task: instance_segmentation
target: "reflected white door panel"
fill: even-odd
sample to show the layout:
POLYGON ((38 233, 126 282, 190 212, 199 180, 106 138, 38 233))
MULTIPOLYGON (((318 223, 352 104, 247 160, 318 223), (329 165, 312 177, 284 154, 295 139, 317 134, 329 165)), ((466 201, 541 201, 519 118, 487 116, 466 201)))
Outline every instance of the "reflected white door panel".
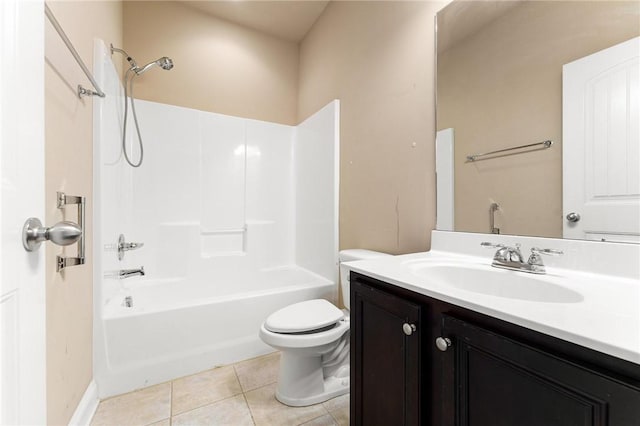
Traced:
POLYGON ((563 201, 564 217, 563 234, 564 238, 633 242, 640 242, 640 42, 640 38, 635 38, 567 64, 563 68, 563 201))
POLYGON ((436 192, 437 200, 436 204, 437 210, 437 221, 436 230, 454 231, 454 128, 449 128, 437 131, 436 142, 436 192))

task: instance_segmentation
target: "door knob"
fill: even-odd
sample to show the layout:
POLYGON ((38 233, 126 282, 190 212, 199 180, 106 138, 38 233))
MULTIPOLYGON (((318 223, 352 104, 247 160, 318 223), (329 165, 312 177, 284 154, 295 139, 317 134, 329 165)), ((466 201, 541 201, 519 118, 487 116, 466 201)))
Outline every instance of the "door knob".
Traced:
POLYGON ((404 323, 403 326, 403 332, 408 336, 412 335, 416 330, 417 329, 415 325, 415 324, 404 323))
POLYGON ((447 350, 451 345, 451 340, 448 338, 438 337, 435 341, 436 347, 441 351, 447 351, 447 350))
POLYGON ((578 222, 581 218, 580 214, 573 212, 570 213, 566 215, 566 219, 570 222, 578 222))
POLYGON ((64 246, 72 244, 79 240, 82 235, 82 229, 78 224, 67 221, 60 222, 51 227, 44 227, 38 218, 30 218, 24 223, 22 239, 25 250, 30 252, 38 249, 42 242, 48 240, 58 245, 64 246))

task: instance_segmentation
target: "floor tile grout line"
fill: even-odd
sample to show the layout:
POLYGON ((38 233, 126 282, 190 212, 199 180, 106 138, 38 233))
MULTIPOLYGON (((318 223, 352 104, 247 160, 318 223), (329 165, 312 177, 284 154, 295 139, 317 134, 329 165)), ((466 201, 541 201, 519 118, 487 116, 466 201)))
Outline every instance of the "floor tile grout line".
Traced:
POLYGON ((277 380, 270 382, 261 385, 254 388, 248 389, 245 392, 243 389, 243 393, 253 392, 254 391, 263 388, 263 387, 272 385, 277 383, 277 380))
POLYGON ((338 420, 333 414, 331 411, 327 410, 329 413, 329 414, 337 426, 341 425, 340 424, 338 420))
POLYGON ((239 384, 242 391, 242 396, 245 403, 249 412, 251 419, 252 422, 254 426, 256 425, 255 419, 253 415, 253 413, 249 404, 246 396, 246 392, 245 392, 237 370, 236 367, 239 363, 240 362, 233 364, 233 368, 237 379, 239 384))
POLYGON ((266 383, 260 385, 252 388, 245 389, 244 385, 240 379, 241 374, 238 372, 237 365, 244 364, 263 358, 271 357, 276 355, 280 355, 280 351, 276 351, 270 353, 258 356, 250 359, 237 362, 232 365, 236 374, 241 387, 244 393, 249 392, 274 383, 277 383, 277 378, 273 381, 266 383))
POLYGON ((172 426, 173 420, 173 390, 174 382, 173 379, 170 383, 170 411, 169 422, 169 426, 172 426))
POLYGON ((243 394, 245 391, 245 390, 239 375, 236 367, 238 363, 236 363, 232 365, 236 378, 240 386, 240 388, 243 394))
MULTIPOLYGON (((174 417, 176 417, 184 415, 203 408, 218 404, 231 399, 237 398, 237 397, 242 395, 249 409, 249 405, 243 393, 238 393, 213 402, 211 402, 201 406, 185 411, 178 413, 171 417, 172 421, 174 417)), ((252 422, 253 420, 253 415, 252 417, 252 422)), ((254 424, 255 426, 255 421, 254 424)))
POLYGON ((330 415, 332 419, 335 423, 335 419, 322 403, 314 404, 316 405, 321 405, 325 410, 326 411, 322 414, 318 416, 312 418, 304 422, 297 425, 298 426, 303 426, 308 423, 318 419, 327 415, 330 415))
POLYGON ((221 398, 214 401, 210 401, 183 411, 177 413, 173 413, 173 394, 172 397, 172 417, 181 415, 188 412, 210 405, 214 404, 221 401, 237 396, 243 393, 242 387, 235 369, 235 364, 230 364, 223 366, 219 367, 215 367, 212 369, 205 370, 201 372, 186 376, 178 378, 172 381, 172 390, 174 381, 182 380, 183 378, 190 377, 205 373, 211 371, 215 369, 224 368, 232 368, 237 381, 240 388, 240 392, 234 393, 230 395, 221 398))
POLYGON ((245 393, 242 394, 242 395, 249 412, 251 419, 252 422, 254 426, 257 425, 252 411, 251 408, 250 404, 249 404, 245 393))
POLYGON ((210 401, 201 405, 191 408, 188 410, 182 411, 178 413, 173 414, 175 413, 172 412, 172 417, 179 416, 201 408, 206 407, 210 405, 216 404, 225 400, 236 397, 243 394, 242 392, 238 392, 240 393, 235 393, 231 395, 226 396, 220 399, 218 399, 214 401, 210 401))

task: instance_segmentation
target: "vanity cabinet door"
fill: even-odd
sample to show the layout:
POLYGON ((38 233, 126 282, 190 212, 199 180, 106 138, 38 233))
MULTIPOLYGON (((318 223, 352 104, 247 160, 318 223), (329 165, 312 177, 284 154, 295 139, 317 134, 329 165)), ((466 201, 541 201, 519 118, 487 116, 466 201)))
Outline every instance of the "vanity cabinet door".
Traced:
POLYGON ((444 424, 460 426, 472 425, 485 426, 605 426, 623 426, 640 425, 640 389, 633 385, 619 381, 601 372, 595 371, 449 316, 443 314, 442 335, 451 340, 451 345, 443 354, 443 395, 445 399, 444 407, 451 407, 444 414, 444 424))
POLYGON ((351 425, 376 426, 416 425, 420 424, 420 382, 421 336, 422 332, 421 309, 419 305, 361 283, 352 278, 351 283, 351 367, 352 376, 351 405, 351 425))

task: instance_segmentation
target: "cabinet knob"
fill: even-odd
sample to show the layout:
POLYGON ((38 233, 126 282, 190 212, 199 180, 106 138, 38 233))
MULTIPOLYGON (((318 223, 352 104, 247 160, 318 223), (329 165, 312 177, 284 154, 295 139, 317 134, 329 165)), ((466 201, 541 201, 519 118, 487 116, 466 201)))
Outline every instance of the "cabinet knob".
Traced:
POLYGON ((447 351, 447 350, 451 345, 451 340, 448 338, 438 337, 435 341, 436 347, 441 351, 447 351))
POLYGON ((416 330, 417 329, 415 324, 404 323, 403 326, 403 332, 408 336, 412 335, 416 330))

